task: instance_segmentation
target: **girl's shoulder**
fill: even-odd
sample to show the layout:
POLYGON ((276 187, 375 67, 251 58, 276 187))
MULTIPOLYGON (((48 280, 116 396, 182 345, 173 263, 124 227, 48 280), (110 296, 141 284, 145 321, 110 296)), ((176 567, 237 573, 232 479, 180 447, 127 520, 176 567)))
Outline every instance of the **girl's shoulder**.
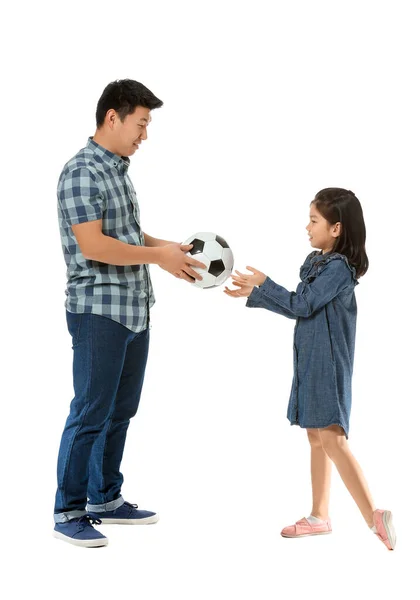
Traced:
POLYGON ((300 270, 300 276, 303 281, 308 282, 314 279, 333 261, 342 261, 343 267, 347 269, 350 273, 354 284, 357 285, 358 283, 356 276, 356 269, 349 263, 348 259, 345 255, 335 252, 323 254, 317 251, 312 251, 307 257, 300 270))

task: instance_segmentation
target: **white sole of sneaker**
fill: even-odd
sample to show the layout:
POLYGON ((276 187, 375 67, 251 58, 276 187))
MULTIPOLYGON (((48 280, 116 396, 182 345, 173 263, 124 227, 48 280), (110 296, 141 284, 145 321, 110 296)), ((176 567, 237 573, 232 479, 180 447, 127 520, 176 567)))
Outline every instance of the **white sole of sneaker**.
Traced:
POLYGON ((314 533, 297 535, 291 536, 281 533, 281 536, 289 539, 306 537, 310 537, 320 535, 327 535, 332 533, 332 531, 327 531, 329 532, 318 532, 314 533))
POLYGON ((71 544, 81 547, 91 548, 96 547, 102 547, 108 545, 108 539, 106 538, 90 540, 81 540, 72 538, 54 530, 52 535, 56 538, 71 544))
POLYGON ((389 541, 392 548, 392 550, 394 550, 396 543, 396 534, 395 529, 393 524, 393 520, 392 513, 389 511, 384 511, 383 516, 383 522, 387 535, 389 541))
POLYGON ((156 514, 147 518, 139 519, 131 519, 105 518, 101 519, 101 525, 113 524, 128 525, 147 525, 157 523, 160 517, 156 514))

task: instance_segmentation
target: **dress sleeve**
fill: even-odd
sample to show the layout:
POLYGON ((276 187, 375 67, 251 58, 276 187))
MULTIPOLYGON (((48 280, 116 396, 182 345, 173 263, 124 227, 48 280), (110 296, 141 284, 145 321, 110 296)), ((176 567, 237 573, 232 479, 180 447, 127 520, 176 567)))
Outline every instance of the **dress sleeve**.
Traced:
POLYGON ((332 300, 342 291, 352 283, 352 273, 343 260, 331 260, 312 282, 302 284, 298 292, 290 292, 282 286, 277 284, 268 277, 262 286, 254 288, 246 303, 246 307, 253 307, 264 308, 292 319, 309 317, 332 300))
POLYGON ((64 176, 59 183, 57 192, 58 198, 58 202, 65 220, 70 226, 90 221, 98 220, 102 218, 106 205, 104 197, 100 190, 93 174, 88 168, 84 167, 75 169, 64 176))

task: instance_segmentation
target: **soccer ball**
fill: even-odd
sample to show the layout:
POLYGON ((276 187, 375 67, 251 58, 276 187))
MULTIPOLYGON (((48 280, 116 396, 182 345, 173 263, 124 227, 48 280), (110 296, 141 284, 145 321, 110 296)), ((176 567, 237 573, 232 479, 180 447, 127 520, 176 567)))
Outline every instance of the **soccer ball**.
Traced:
POLYGON ((196 280, 192 285, 202 288, 212 288, 220 285, 225 282, 232 272, 234 261, 232 250, 224 239, 215 233, 207 232, 201 232, 193 235, 184 242, 184 245, 188 245, 193 244, 193 248, 186 254, 205 264, 207 268, 205 269, 195 267, 191 267, 204 278, 201 280, 196 280))

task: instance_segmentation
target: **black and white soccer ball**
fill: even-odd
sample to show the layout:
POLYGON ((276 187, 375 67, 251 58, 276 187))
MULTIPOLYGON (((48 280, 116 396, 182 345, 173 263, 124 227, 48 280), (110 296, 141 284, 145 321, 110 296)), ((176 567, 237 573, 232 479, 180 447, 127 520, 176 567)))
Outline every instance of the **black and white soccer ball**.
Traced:
POLYGON ((204 278, 201 280, 196 280, 192 285, 202 288, 212 288, 223 284, 227 279, 231 275, 234 263, 234 257, 231 249, 225 240, 220 236, 214 233, 208 232, 200 232, 189 237, 184 243, 184 245, 193 244, 193 247, 187 254, 206 265, 206 269, 194 267, 192 268, 204 278))

